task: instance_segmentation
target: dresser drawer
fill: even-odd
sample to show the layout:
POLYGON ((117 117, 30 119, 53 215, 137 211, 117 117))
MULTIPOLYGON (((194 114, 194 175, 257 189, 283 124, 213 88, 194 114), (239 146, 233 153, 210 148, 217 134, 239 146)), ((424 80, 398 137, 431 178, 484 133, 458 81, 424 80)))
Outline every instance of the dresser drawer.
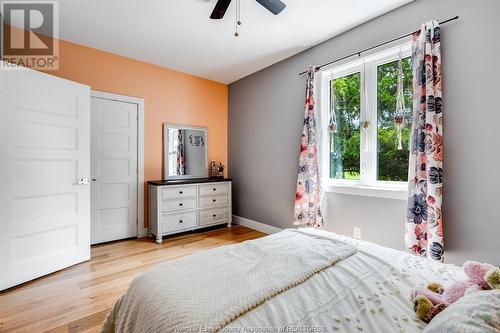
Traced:
POLYGON ((216 195, 227 194, 228 192, 229 187, 227 183, 220 183, 220 184, 200 185, 199 190, 200 196, 212 195, 216 195))
POLYGON ((225 195, 216 195, 204 196, 199 198, 200 207, 209 207, 214 206, 225 205, 228 203, 228 199, 227 194, 225 195))
POLYGON ((196 228, 197 224, 197 212, 186 212, 188 213, 170 214, 163 214, 163 232, 169 232, 178 230, 182 230, 192 228, 196 228))
POLYGON ((226 221, 229 219, 229 208, 225 207, 223 208, 216 208, 201 210, 200 213, 200 225, 208 225, 226 221))
POLYGON ((197 199, 195 198, 181 198, 177 199, 163 200, 162 208, 163 212, 167 212, 177 210, 193 209, 197 208, 197 199))
POLYGON ((163 189, 163 198, 166 199, 176 199, 190 197, 196 197, 197 195, 197 190, 196 186, 190 186, 186 187, 177 187, 167 188, 163 189))

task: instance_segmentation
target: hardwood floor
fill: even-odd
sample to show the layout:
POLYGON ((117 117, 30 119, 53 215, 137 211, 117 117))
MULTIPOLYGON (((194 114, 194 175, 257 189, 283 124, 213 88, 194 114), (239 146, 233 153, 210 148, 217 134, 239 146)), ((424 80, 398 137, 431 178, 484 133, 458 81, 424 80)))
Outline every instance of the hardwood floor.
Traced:
POLYGON ((101 324, 116 299, 126 291, 132 279, 140 273, 161 262, 184 256, 199 251, 261 237, 265 234, 241 226, 234 226, 230 228, 215 229, 203 232, 191 233, 164 239, 163 244, 159 245, 147 238, 121 241, 93 246, 91 260, 27 283, 0 293, 0 332, 49 332, 53 333, 80 332, 99 332, 101 324))

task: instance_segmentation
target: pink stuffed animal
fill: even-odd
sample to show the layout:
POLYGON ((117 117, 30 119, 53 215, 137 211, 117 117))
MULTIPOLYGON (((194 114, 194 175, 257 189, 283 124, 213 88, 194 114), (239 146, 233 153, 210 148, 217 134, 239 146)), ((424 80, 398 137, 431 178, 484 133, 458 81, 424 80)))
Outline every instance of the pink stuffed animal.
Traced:
POLYGON ((500 269, 491 265, 470 261, 463 264, 464 273, 468 276, 468 280, 456 282, 447 288, 443 288, 439 283, 429 283, 426 288, 422 287, 417 287, 411 294, 411 299, 414 304, 414 309, 419 319, 428 322, 437 314, 446 308, 449 304, 453 303, 465 295, 474 292, 482 290, 497 289, 497 281, 500 269))

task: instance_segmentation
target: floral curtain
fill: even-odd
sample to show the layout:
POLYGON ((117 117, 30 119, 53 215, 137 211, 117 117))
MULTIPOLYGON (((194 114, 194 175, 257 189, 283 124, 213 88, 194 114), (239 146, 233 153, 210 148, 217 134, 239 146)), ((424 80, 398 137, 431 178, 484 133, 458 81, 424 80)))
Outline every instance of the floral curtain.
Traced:
POLYGON ((177 129, 177 138, 176 144, 177 142, 176 153, 176 174, 179 175, 185 175, 185 167, 184 146, 184 137, 183 130, 179 129, 178 131, 177 129))
POLYGON ((318 163, 317 134, 317 117, 314 106, 314 79, 316 68, 310 67, 307 74, 307 78, 305 96, 305 110, 300 149, 299 166, 295 200, 294 219, 294 224, 299 225, 305 225, 315 227, 321 227, 323 224, 320 205, 321 201, 320 178, 318 163))
POLYGON ((408 250, 419 255, 441 261, 443 257, 443 226, 442 211, 443 189, 443 139, 442 116, 443 112, 440 37, 440 29, 438 21, 431 21, 423 24, 419 32, 413 33, 412 44, 413 90, 413 116, 411 138, 411 149, 409 163, 409 177, 408 182, 409 194, 405 236, 405 242, 408 250))

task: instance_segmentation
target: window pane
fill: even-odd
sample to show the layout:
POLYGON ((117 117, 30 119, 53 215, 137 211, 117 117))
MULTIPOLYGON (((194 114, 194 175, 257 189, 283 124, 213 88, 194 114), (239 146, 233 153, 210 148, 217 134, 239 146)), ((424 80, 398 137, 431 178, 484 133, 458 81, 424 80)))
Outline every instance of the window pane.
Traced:
POLYGON ((411 124, 412 90, 412 75, 409 57, 403 60, 404 87, 405 105, 407 109, 404 116, 404 122, 402 130, 402 149, 398 149, 397 129, 395 123, 397 92, 398 61, 396 61, 382 65, 377 68, 377 91, 378 109, 377 113, 378 119, 378 175, 376 179, 386 181, 407 181, 409 149, 408 149, 411 124))
POLYGON ((360 73, 355 73, 331 81, 331 106, 336 118, 336 132, 330 132, 330 177, 337 179, 351 179, 356 180, 360 179, 360 84, 361 78, 360 73))

